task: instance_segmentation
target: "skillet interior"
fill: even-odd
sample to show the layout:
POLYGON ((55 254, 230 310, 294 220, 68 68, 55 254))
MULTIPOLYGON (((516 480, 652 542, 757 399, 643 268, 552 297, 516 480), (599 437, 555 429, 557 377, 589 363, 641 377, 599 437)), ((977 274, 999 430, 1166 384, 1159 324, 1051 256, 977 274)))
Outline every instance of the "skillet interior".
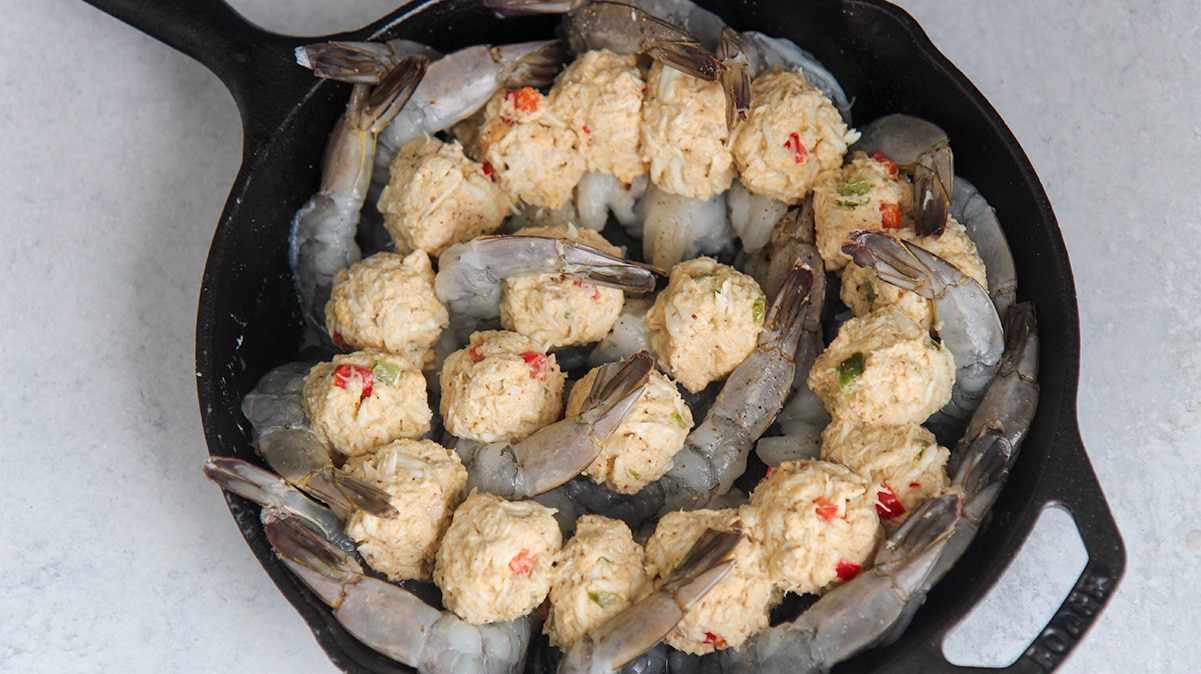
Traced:
MULTIPOLYGON (((1015 471, 995 508, 992 524, 933 593, 900 643, 866 653, 835 671, 929 671, 934 664, 946 665, 936 649, 943 635, 984 595, 1012 559, 1049 499, 1040 488, 1056 451, 1075 451, 1092 475, 1077 438, 1074 407, 1078 361, 1078 322, 1072 278, 1064 246, 1048 201, 1020 146, 979 92, 935 50, 908 15, 888 5, 869 1, 811 0, 805 3, 700 2, 722 15, 736 28, 789 37, 818 57, 837 76, 853 101, 857 123, 894 111, 930 118, 948 131, 954 145, 957 172, 974 182, 997 210, 1015 255, 1021 299, 1035 302, 1040 318, 1042 395, 1039 410, 1015 471)), ((201 412, 211 454, 257 460, 239 406, 241 398, 270 368, 296 358, 301 346, 302 323, 286 258, 290 217, 316 189, 324 140, 344 107, 348 87, 324 82, 313 86, 285 117, 281 128, 249 150, 215 236, 205 274, 198 316, 197 355, 201 412)), ((514 42, 547 37, 553 30, 553 18, 497 21, 474 0, 418 2, 359 33, 416 39, 444 51, 490 41, 514 42)), ((363 647, 335 622, 327 609, 273 558, 259 522, 257 507, 239 497, 226 495, 235 519, 264 568, 309 624, 334 663, 347 671, 411 671, 363 647)), ((1113 529, 1115 557, 1106 573, 1114 577, 1121 575, 1120 541, 1113 529)))

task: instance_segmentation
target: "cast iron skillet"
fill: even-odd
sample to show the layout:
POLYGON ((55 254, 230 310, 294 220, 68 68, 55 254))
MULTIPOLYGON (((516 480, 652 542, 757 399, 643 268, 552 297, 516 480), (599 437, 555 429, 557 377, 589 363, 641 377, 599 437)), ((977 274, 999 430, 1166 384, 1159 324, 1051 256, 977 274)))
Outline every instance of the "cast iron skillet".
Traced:
MULTIPOLYGON (((1069 261, 1051 207, 1023 150, 985 98, 939 53, 908 14, 880 0, 808 0, 803 3, 701 1, 737 28, 788 37, 815 54, 838 78, 854 102, 854 118, 861 122, 892 112, 905 112, 933 120, 949 133, 955 150, 957 172, 973 181, 996 209, 1015 255, 1021 299, 1035 302, 1040 322, 1042 392, 1038 412, 1015 469, 993 512, 993 519, 951 573, 932 592, 903 639, 889 647, 868 651, 835 671, 964 671, 946 662, 940 647, 944 637, 987 592, 1017 553, 1044 508, 1057 505, 1072 514, 1090 558, 1074 589, 1024 654, 1005 671, 1051 671, 1069 654, 1111 597, 1125 567, 1124 547, 1079 438, 1075 409, 1079 353, 1078 316, 1069 261)), ((239 402, 267 370, 297 357, 303 326, 286 259, 290 217, 317 188, 319 164, 327 135, 344 108, 348 90, 344 85, 318 82, 293 62, 293 47, 318 39, 281 36, 253 27, 220 0, 86 0, 203 63, 228 86, 241 112, 244 129, 243 163, 215 233, 203 281, 197 319, 197 364, 200 409, 211 455, 257 460, 239 402)), ((474 0, 416 0, 364 29, 328 38, 407 37, 448 52, 472 44, 540 39, 551 35, 554 18, 497 21, 474 0)), ((227 493, 231 513, 268 574, 308 623, 333 662, 347 671, 411 671, 367 649, 338 626, 327 609, 275 559, 264 536, 255 505, 227 493)))

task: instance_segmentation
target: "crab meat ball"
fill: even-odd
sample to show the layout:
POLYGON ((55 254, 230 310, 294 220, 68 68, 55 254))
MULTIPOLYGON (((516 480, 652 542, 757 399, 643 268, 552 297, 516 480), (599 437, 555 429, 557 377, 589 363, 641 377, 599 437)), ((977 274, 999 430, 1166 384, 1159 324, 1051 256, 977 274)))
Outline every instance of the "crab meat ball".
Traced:
POLYGON ((647 95, 644 101, 641 127, 642 159, 648 163, 652 183, 669 193, 704 200, 726 191, 735 177, 734 159, 727 145, 729 134, 726 121, 725 94, 719 81, 707 82, 655 61, 647 75, 647 95))
POLYGON ((850 579, 869 562, 882 536, 882 532, 869 482, 845 467, 824 461, 804 460, 781 463, 751 494, 751 505, 759 512, 759 527, 763 540, 769 572, 782 590, 798 594, 819 593, 833 584, 850 579))
POLYGON ((847 467, 868 481, 876 498, 877 514, 887 529, 892 530, 899 526, 911 511, 923 501, 944 489, 949 483, 945 468, 950 452, 937 444, 934 434, 916 423, 880 426, 868 426, 845 420, 835 419, 822 433, 821 459, 847 467))
POLYGON ((956 371, 950 352, 931 339, 928 333, 899 310, 890 308, 870 315, 849 319, 840 329, 838 335, 816 360, 807 381, 833 417, 869 424, 893 425, 911 422, 921 423, 931 414, 944 406, 950 397, 956 371))
MULTIPOLYGON (((634 494, 650 483, 659 479, 670 467, 674 456, 682 448, 693 423, 692 414, 675 385, 667 376, 652 370, 648 383, 625 419, 611 436, 599 443, 600 451, 596 459, 584 472, 593 481, 621 494, 634 494)), ((565 415, 569 417, 579 415, 599 370, 593 369, 574 385, 567 402, 565 415)))
POLYGON ((562 544, 561 531, 554 517, 554 510, 530 501, 512 502, 490 494, 473 492, 456 510, 437 553, 433 579, 442 592, 444 606, 469 623, 482 624, 512 620, 530 613, 546 599, 554 573, 553 562, 562 544))
POLYGON ((690 392, 698 392, 713 381, 725 378, 756 348, 766 313, 766 297, 754 279, 708 257, 701 257, 672 266, 669 285, 659 294, 646 317, 651 347, 660 366, 690 392))
POLYGON ((738 124, 731 133, 730 147, 741 182, 753 193, 777 199, 791 205, 799 204, 808 194, 820 172, 841 167, 849 144, 857 140, 860 134, 848 128, 830 100, 798 71, 775 68, 756 76, 751 85, 753 105, 744 123, 738 124))
POLYGON ((642 100, 645 83, 635 55, 619 55, 609 51, 590 51, 583 54, 560 74, 548 96, 556 116, 576 132, 578 149, 586 164, 587 170, 609 173, 625 184, 646 173, 648 168, 639 155, 639 126, 642 115, 642 100))
MULTIPOLYGON (((570 345, 597 342, 606 336, 619 317, 624 303, 624 293, 621 289, 601 286, 555 274, 535 274, 502 280, 501 324, 504 328, 528 336, 543 350, 570 345)), ((569 225, 520 229, 516 235, 552 237, 579 242, 621 258, 622 251, 608 242, 598 232, 569 225)))
POLYGON ((380 194, 378 206, 397 251, 423 250, 436 257, 449 246, 496 230, 511 211, 511 198, 492 178, 490 168, 465 156, 463 148, 457 141, 445 143, 433 137, 424 137, 411 142, 399 150, 391 166, 389 183, 380 194))
POLYGON ((644 548, 634 541, 629 527, 622 522, 597 515, 585 515, 577 520, 575 533, 558 555, 549 594, 550 610, 542 631, 548 634, 552 645, 565 649, 650 592, 652 588, 645 566, 644 548))
POLYGON ((418 438, 429 430, 433 414, 428 403, 426 381, 416 360, 380 351, 361 351, 333 357, 332 361, 316 364, 306 378, 303 391, 303 405, 313 430, 317 436, 348 457, 362 455, 381 445, 403 438, 418 438))
MULTIPOLYGON (((849 262, 843 270, 840 297, 856 316, 862 316, 889 306, 895 306, 928 331, 936 330, 934 318, 934 302, 911 291, 905 290, 879 280, 874 270, 849 262)), ((942 235, 938 237, 919 237, 910 227, 894 230, 894 234, 945 259, 967 276, 977 281, 987 290, 987 283, 985 267, 963 225, 948 216, 947 224, 942 235)))
POLYGON ((432 579, 436 551, 455 509, 466 496, 467 473, 456 453, 428 440, 399 440, 376 449, 373 453, 349 459, 342 469, 345 473, 381 488, 391 496, 391 502, 402 515, 383 519, 357 510, 346 523, 346 534, 357 542, 359 551, 370 565, 393 580, 413 579, 428 581, 432 579))
POLYGON ((851 259, 839 250, 850 232, 857 230, 894 230, 907 227, 912 230, 912 187, 892 162, 882 157, 875 158, 856 151, 850 163, 840 169, 828 171, 819 176, 813 188, 816 245, 828 271, 840 271, 851 259))
POLYGON ((646 545, 647 564, 657 584, 662 583, 679 564, 706 529, 728 531, 737 525, 742 526, 745 535, 732 552, 734 564, 727 574, 689 610, 665 639, 670 646, 689 653, 702 654, 726 648, 738 648, 745 640, 769 626, 769 612, 779 597, 767 568, 763 546, 737 509, 716 510, 674 511, 662 518, 646 545))
POLYGON ((422 359, 449 323, 448 312, 435 296, 433 285, 435 276, 429 257, 424 251, 418 250, 406 256, 385 252, 370 256, 339 272, 334 281, 330 299, 326 306, 326 326, 333 338, 356 350, 375 349, 422 359))
POLYGON ((514 442, 524 439, 538 429, 558 420, 562 407, 562 393, 566 379, 553 355, 547 355, 530 339, 517 333, 504 331, 487 331, 473 334, 467 347, 453 353, 446 358, 440 378, 442 394, 440 409, 447 431, 456 437, 485 442, 514 442))
POLYGON ((574 189, 586 170, 586 163, 576 147, 576 134, 567 121, 558 117, 545 97, 535 89, 527 87, 522 89, 501 91, 484 107, 483 120, 478 129, 475 141, 481 159, 493 170, 503 188, 511 195, 530 205, 554 210, 564 205, 572 196, 574 189))

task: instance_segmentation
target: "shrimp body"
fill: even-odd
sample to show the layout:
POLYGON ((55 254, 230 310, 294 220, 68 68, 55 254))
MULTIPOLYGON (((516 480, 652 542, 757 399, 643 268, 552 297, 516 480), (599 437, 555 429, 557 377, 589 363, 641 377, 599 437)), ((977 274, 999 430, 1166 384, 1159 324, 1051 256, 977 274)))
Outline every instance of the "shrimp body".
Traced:
POLYGON ((344 115, 340 118, 332 132, 323 157, 320 188, 293 217, 289 254, 303 313, 309 323, 320 331, 325 330, 324 309, 330 295, 335 275, 360 259, 361 253, 354 239, 362 207, 365 202, 373 171, 372 159, 379 133, 406 103, 425 73, 429 61, 424 56, 414 55, 402 59, 376 87, 356 83, 344 115))
POLYGON ((1009 309, 1016 301, 1016 271, 1012 254, 999 221, 994 210, 973 184, 956 175, 950 209, 951 215, 966 228, 968 237, 972 240, 985 267, 987 284, 998 315, 1004 320, 1009 309))

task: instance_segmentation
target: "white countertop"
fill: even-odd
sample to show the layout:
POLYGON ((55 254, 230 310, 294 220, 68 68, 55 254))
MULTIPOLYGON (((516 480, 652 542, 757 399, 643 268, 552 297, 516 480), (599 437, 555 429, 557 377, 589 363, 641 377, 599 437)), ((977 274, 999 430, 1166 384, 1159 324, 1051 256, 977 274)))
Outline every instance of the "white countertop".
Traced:
MULTIPOLYGON (((0 234, 0 426, 4 467, 0 484, 0 672, 165 671, 312 672, 333 670, 304 623, 267 577, 243 541, 218 490, 199 473, 207 454, 198 414, 193 359, 196 303, 209 240, 238 167, 242 141, 236 108, 220 82, 200 65, 77 0, 26 0, 7 4, 0 26, 0 234)), ((1053 204, 1072 260, 1081 316, 1080 430, 1128 548, 1127 572, 1112 602, 1062 672, 1201 671, 1201 576, 1201 489, 1196 484, 1201 454, 1201 283, 1201 161, 1201 37, 1193 3, 1099 0, 1093 2, 904 0, 935 43, 989 99, 1025 148, 1053 204)), ((1069 589, 1085 559, 1067 515, 1051 510, 998 592, 949 640, 946 651, 960 664, 1003 665, 1022 653, 1069 589)), ((253 20, 280 33, 319 34, 358 27, 392 9, 387 0, 239 0, 232 3, 253 20)))

